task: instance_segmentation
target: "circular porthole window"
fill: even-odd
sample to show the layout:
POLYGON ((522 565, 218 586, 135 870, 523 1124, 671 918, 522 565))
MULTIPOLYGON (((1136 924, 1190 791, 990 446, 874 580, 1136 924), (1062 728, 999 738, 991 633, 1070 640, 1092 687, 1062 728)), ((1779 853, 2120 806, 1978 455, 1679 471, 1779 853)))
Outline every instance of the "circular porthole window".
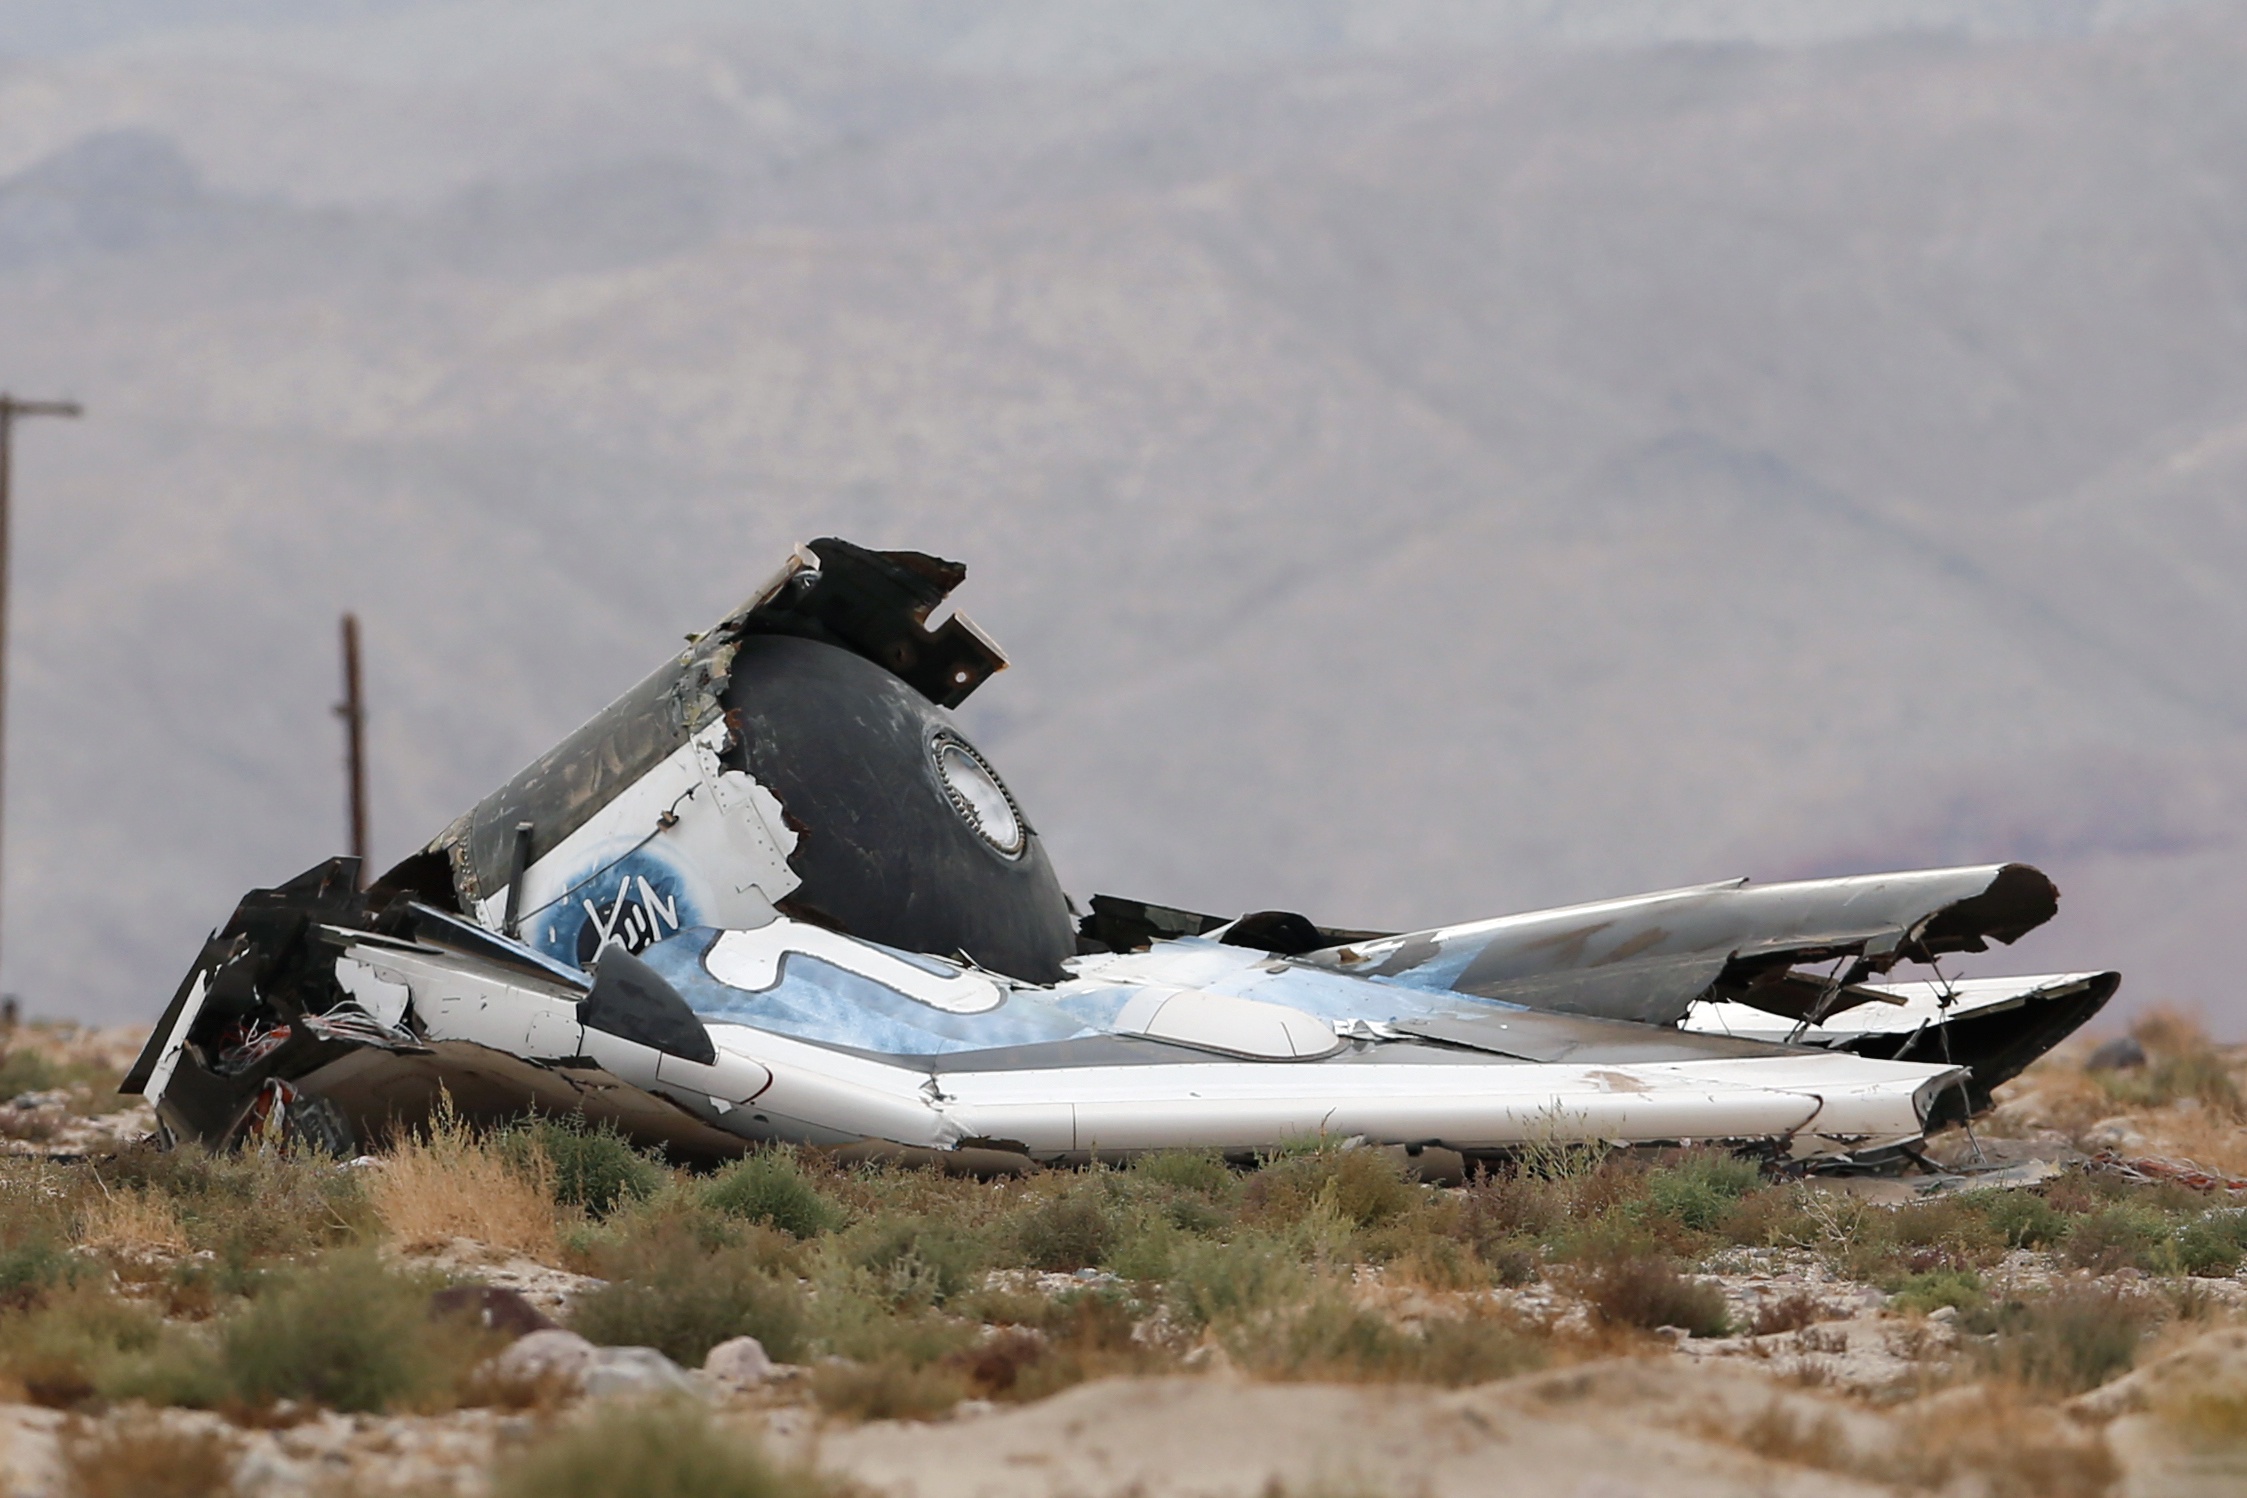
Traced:
POLYGON ((998 852, 1010 858, 1019 856, 1025 847, 1026 829, 1012 798, 989 765, 964 741, 948 736, 939 736, 931 743, 935 764, 950 801, 961 818, 998 852))

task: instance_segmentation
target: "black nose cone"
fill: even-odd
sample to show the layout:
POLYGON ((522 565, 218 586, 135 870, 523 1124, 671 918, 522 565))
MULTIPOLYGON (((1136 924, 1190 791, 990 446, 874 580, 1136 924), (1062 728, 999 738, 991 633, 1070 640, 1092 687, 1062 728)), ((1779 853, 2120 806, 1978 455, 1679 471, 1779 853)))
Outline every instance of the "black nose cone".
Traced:
POLYGON ((790 636, 764 635, 745 638, 734 661, 727 704, 738 716, 748 771, 779 798, 798 842, 788 861, 804 882, 782 906, 788 912, 889 946, 944 955, 964 952, 981 966, 1028 981, 1050 982, 1062 977, 1061 960, 1074 952, 1073 926, 1063 894, 1037 834, 986 757, 965 738, 949 714, 880 666, 838 647, 790 636))

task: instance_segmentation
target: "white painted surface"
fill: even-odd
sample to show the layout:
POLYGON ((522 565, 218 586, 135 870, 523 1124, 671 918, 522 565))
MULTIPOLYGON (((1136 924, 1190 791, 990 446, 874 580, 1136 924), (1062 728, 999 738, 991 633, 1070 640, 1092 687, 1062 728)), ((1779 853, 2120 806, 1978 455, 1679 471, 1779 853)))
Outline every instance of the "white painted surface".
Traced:
POLYGON ((1147 989, 1129 1001, 1119 1013, 1113 1027, 1118 1034, 1135 1034, 1232 1055, 1280 1061, 1314 1059, 1334 1054, 1344 1044, 1327 1022, 1283 1005, 1190 989, 1147 989))
POLYGON ((143 1093, 151 1105, 160 1101, 175 1071, 189 1031, 206 998, 206 980, 202 974, 198 974, 166 1039, 165 1044, 143 1093))
POLYGON ((403 980, 371 963, 344 954, 335 960, 335 972, 338 983, 373 1019, 393 1030, 401 1024, 410 995, 410 988, 403 980))
POLYGON ((464 971, 445 957, 356 945, 344 955, 369 967, 385 980, 404 983, 410 991, 412 1009, 431 1040, 465 1040, 534 1060, 553 1060, 579 1055, 584 1031, 577 1018, 576 996, 557 994, 481 973, 464 971))
POLYGON ((773 1072, 759 1063, 727 1050, 720 1050, 713 1063, 703 1064, 667 1053, 659 1053, 656 1068, 657 1081, 666 1085, 699 1092, 728 1104, 746 1104, 766 1090, 773 1080, 773 1072))
MULTIPOLYGON (((1396 1142, 1432 1140, 1463 1148, 1498 1148, 1558 1138, 1648 1142, 1685 1138, 1785 1138, 1799 1156, 1908 1141, 1920 1133, 1919 1098, 1956 1075, 1942 1066, 1871 1061, 1845 1055, 1755 1058, 1637 1066, 1316 1064, 1284 1067, 1257 1061, 1213 1061, 1205 1064, 1075 1067, 941 1074, 846 1054, 737 1025, 713 1025, 712 1035, 727 1051, 752 1057, 772 1072, 772 1084, 748 1106, 720 1116, 720 1125, 751 1134, 758 1120, 803 1120, 821 1136, 866 1137, 943 1148, 975 1136, 1018 1141, 1041 1156, 1095 1148, 1125 1151, 1185 1146, 1254 1149, 1321 1134, 1396 1142)), ((604 1040, 588 1032, 587 1045, 613 1071, 604 1040)))
POLYGON ((782 916, 757 929, 727 932, 715 941, 704 959, 706 970, 719 982, 753 992, 768 990, 779 981, 782 961, 790 954, 806 955, 866 978, 938 1010, 961 1014, 981 1013, 999 1007, 1007 991, 992 976, 927 957, 909 961, 871 944, 782 916))
MULTIPOLYGON (((2007 1010, 2040 998, 2059 997, 2084 987, 2104 974, 2088 972, 1958 980, 1949 984, 1926 982, 1863 985, 1896 1000, 1857 1005, 1804 1032, 1804 1040, 1813 1043, 1870 1034, 1906 1034, 1943 1019, 2007 1010)), ((1694 1004, 1679 1026, 1683 1030, 1781 1042, 1794 1032, 1794 1021, 1745 1004, 1704 1002, 1694 1004)))
MULTIPOLYGON (((570 903, 608 890, 596 873, 644 846, 661 853, 675 868, 702 923, 723 928, 755 927, 774 919, 774 905, 802 882, 786 862, 798 836, 786 826, 777 797, 745 773, 721 768, 716 757, 727 731, 722 719, 712 723, 630 785, 531 866, 525 874, 521 921, 526 938, 543 947, 542 928, 570 903), (660 825, 667 814, 677 819, 669 828, 660 825)), ((503 926, 509 894, 504 886, 477 905, 477 921, 494 932, 503 926)))

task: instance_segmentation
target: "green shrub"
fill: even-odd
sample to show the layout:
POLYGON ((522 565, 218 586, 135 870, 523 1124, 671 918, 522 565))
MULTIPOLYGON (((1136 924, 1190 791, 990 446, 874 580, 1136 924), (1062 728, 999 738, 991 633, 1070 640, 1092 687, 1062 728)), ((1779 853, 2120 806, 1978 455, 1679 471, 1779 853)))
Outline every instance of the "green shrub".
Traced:
POLYGON ((1157 1284, 1171 1277, 1177 1251, 1191 1236, 1177 1226, 1166 1213, 1152 1220, 1142 1219, 1105 1255, 1104 1265, 1123 1280, 1157 1284))
POLYGON ((2072 1265, 2102 1273, 2126 1267, 2172 1273, 2177 1266, 2171 1225, 2166 1215, 2148 1206, 2125 1201, 2105 1206, 2077 1222, 2062 1244, 2063 1257, 2072 1265))
POLYGON ((1553 1230, 1566 1216, 1568 1205, 1563 1185, 1521 1170, 1510 1169, 1500 1172, 1478 1171, 1460 1195, 1462 1232, 1470 1246, 1487 1259, 1494 1245, 1534 1242, 1553 1230))
POLYGON ((755 1442, 718 1426, 707 1411, 684 1402, 651 1404, 610 1403, 598 1408, 588 1420, 563 1427, 500 1468, 493 1487, 494 1498, 609 1498, 628 1493, 637 1498, 822 1498, 842 1491, 811 1471, 776 1468, 755 1442))
POLYGON ((2181 1267, 2188 1274, 2207 1277, 2226 1277, 2236 1273, 2247 1254, 2247 1210, 2232 1208, 2210 1212, 2186 1225, 2177 1237, 2176 1250, 2181 1267))
POLYGON ((1654 1209, 1697 1232, 1712 1232, 1721 1225, 1739 1199, 1762 1185, 1761 1169, 1754 1163, 1720 1150, 1693 1150, 1647 1174, 1646 1195, 1654 1209))
POLYGON ((1997 1372, 2065 1396, 2097 1387, 2131 1367, 2147 1333, 2158 1319, 2158 1308, 2148 1299, 2099 1284, 2070 1284, 2039 1297, 2009 1301, 1970 1317, 1963 1323, 1969 1330, 1995 1335, 1982 1356, 1997 1372))
POLYGON ((2034 1249, 2047 1247, 2061 1241, 2069 1231, 2069 1220, 2041 1195, 2029 1190, 1992 1190, 1967 1193, 1960 1201, 1976 1205, 2009 1247, 2034 1249))
POLYGON ((65 1408, 101 1391, 104 1376, 118 1360, 154 1347, 162 1332, 162 1322, 153 1309, 111 1294, 105 1286, 83 1283, 44 1296, 37 1307, 0 1314, 0 1372, 21 1385, 32 1402, 65 1408))
POLYGON ((1228 1243, 1192 1239, 1177 1245, 1165 1289, 1166 1303, 1173 1317, 1187 1327, 1198 1328, 1215 1322, 1252 1316, 1304 1297, 1312 1287, 1312 1274, 1297 1247, 1286 1239, 1246 1231, 1228 1243))
POLYGON ((597 1217, 606 1217, 624 1202, 646 1200, 663 1185, 669 1173, 661 1163, 635 1147, 607 1120, 590 1127, 579 1114, 539 1118, 509 1127, 498 1138, 502 1155, 520 1168, 527 1168, 533 1152, 542 1153, 549 1165, 556 1202, 577 1206, 597 1217))
POLYGON ((1248 1183, 1245 1193, 1250 1216, 1269 1225, 1297 1223, 1322 1206, 1352 1226, 1363 1227, 1385 1221, 1410 1209, 1423 1195, 1420 1187, 1406 1177, 1398 1163, 1387 1152, 1363 1148, 1321 1147, 1270 1159, 1248 1183))
POLYGON ((146 1350, 126 1350, 100 1364, 95 1374, 96 1394, 110 1401, 137 1401, 153 1406, 176 1406, 208 1409, 229 1403, 239 1397, 217 1342, 196 1330, 170 1327, 146 1350))
POLYGON ((2103 1071, 2094 1075, 2102 1088, 2118 1102, 2141 1107, 2161 1107, 2188 1097, 2223 1115, 2236 1118, 2242 1113, 2242 1096, 2222 1055, 2203 1045, 2175 1054, 2159 1057, 2149 1067, 2132 1071, 2103 1071))
POLYGON ((1014 1219, 1011 1237, 1021 1265, 1047 1271, 1069 1271, 1100 1264, 1122 1238, 1126 1227, 1121 1203, 1113 1196, 1104 1173, 1092 1172, 1028 1204, 1014 1219))
POLYGON ((1768 1184, 1737 1197, 1715 1231, 1725 1240, 1733 1244, 1762 1247, 1809 1244, 1818 1241, 1818 1227, 1808 1208, 1804 1188, 1793 1184, 1768 1184))
POLYGON ((1200 1236, 1209 1236, 1222 1232, 1230 1223, 1229 1215, 1219 1205, 1189 1196, 1181 1196, 1165 1204, 1162 1211, 1163 1220, 1180 1231, 1200 1236))
POLYGON ((133 1187, 162 1196, 172 1206, 192 1250, 209 1252, 230 1271, 233 1287, 246 1288, 248 1271, 264 1263, 305 1258, 330 1248, 375 1238, 381 1230, 364 1192, 361 1172, 339 1169, 331 1156, 309 1148, 213 1152, 193 1143, 166 1150, 138 1144, 104 1162, 101 1176, 110 1188, 133 1187))
POLYGON ((729 1164, 706 1183, 701 1196, 710 1207, 745 1221, 767 1223, 798 1238, 809 1239, 838 1229, 846 1218, 842 1209, 824 1196, 805 1173, 793 1152, 767 1149, 729 1164))
POLYGON ((996 1326, 1042 1326, 1053 1313, 1055 1298, 1036 1290, 1017 1290, 994 1285, 987 1285, 954 1298, 947 1307, 948 1313, 970 1320, 996 1326))
POLYGON ((1931 1262, 1947 1265, 1986 1262, 2000 1255, 2006 1243, 2005 1235, 1993 1221, 1977 1194, 1944 1196, 1899 1207, 1891 1214, 1888 1236, 1900 1249, 1932 1251, 1904 1255, 1915 1271, 1933 1267, 1931 1262))
POLYGON ((35 1237, 0 1248, 0 1307, 23 1307, 35 1303, 49 1289, 74 1278, 82 1266, 54 1241, 43 1237, 35 1237))
POLYGON ((497 1342, 465 1319, 432 1319, 428 1312, 430 1282, 387 1271, 369 1251, 349 1250, 333 1253, 307 1267, 280 1272, 251 1304, 222 1327, 219 1342, 224 1373, 234 1394, 255 1405, 289 1398, 351 1412, 430 1407, 443 1403, 497 1342))
POLYGON ((1355 1306, 1340 1291, 1327 1291, 1283 1315, 1227 1326, 1222 1335, 1228 1351, 1241 1365, 1266 1378, 1297 1380, 1393 1381, 1457 1386, 1510 1376, 1541 1365, 1542 1346, 1505 1319, 1487 1317, 1431 1321, 1418 1333, 1397 1327, 1376 1312, 1355 1306))
POLYGON ((846 1261, 873 1274, 896 1306, 937 1305, 977 1285, 992 1256, 982 1237, 942 1218, 898 1216, 863 1221, 837 1240, 846 1261))
POLYGON ((1968 1269, 1939 1269, 1905 1276, 1891 1285, 1893 1307, 1898 1310, 1926 1314, 1944 1307, 1971 1312, 1986 1303, 1987 1298, 1980 1275, 1968 1269))
POLYGON ((1596 1317, 1605 1324, 1653 1329, 1666 1326, 1681 1327, 1694 1337, 1724 1336, 1730 1329, 1728 1309, 1722 1291, 1715 1283, 1682 1277, 1666 1258, 1649 1254, 1610 1258, 1597 1262, 1580 1275, 1580 1290, 1596 1317))
POLYGON ((1139 1156, 1126 1168, 1129 1176, 1218 1202, 1229 1200, 1241 1191, 1241 1178, 1216 1151, 1166 1150, 1139 1156))
POLYGON ((61 1074, 49 1058, 35 1050, 16 1045, 0 1054, 0 1102, 5 1102, 27 1092, 47 1091, 60 1085, 61 1074))
POLYGON ((822 1408, 831 1413, 860 1420, 929 1419, 950 1411, 968 1393, 966 1375, 952 1368, 892 1356, 869 1363, 846 1360, 825 1362, 814 1368, 809 1381, 812 1393, 822 1408))
POLYGON ((808 1317, 803 1294, 792 1278, 776 1275, 758 1245, 732 1245, 706 1251, 684 1232, 636 1245, 612 1266, 619 1271, 609 1283, 578 1298, 568 1319, 571 1328, 600 1345, 652 1346, 686 1367, 699 1366, 713 1346, 737 1336, 755 1336, 776 1361, 796 1361, 804 1352, 808 1317))
POLYGON ((905 1216, 977 1227, 1006 1212, 1016 1191, 1043 1175, 1035 1169, 1020 1177, 986 1181, 928 1166, 906 1166, 872 1160, 824 1176, 817 1182, 823 1195, 843 1209, 849 1221, 878 1216, 905 1216))
POLYGON ((1622 1201, 1586 1212, 1551 1235, 1548 1241, 1553 1258, 1566 1263, 1599 1265, 1633 1259, 1662 1256, 1662 1245, 1646 1221, 1642 1201, 1622 1201))
POLYGON ((975 1341, 981 1330, 970 1322, 923 1305, 897 1306, 867 1271, 844 1265, 831 1267, 816 1278, 816 1293, 810 1304, 809 1345, 823 1355, 839 1357, 868 1365, 896 1363, 918 1368, 953 1357, 975 1341))

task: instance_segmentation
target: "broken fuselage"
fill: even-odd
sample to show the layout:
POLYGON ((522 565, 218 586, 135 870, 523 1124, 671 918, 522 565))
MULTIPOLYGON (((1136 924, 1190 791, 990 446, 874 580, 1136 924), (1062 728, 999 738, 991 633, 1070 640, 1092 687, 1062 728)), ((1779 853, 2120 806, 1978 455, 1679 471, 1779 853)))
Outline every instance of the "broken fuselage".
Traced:
POLYGON ((1400 935, 1329 929, 1283 911, 1226 919, 1100 896, 1075 920, 1031 821, 949 712, 1005 660, 963 616, 926 623, 965 573, 953 563, 824 540, 803 549, 749 602, 363 892, 347 859, 248 897, 198 956, 125 1084, 152 1097, 167 1133, 219 1145, 287 1133, 349 1150, 424 1118, 442 1095, 468 1117, 579 1112, 683 1158, 716 1158, 767 1141, 936 1154, 989 1167, 1194 1146, 1248 1155, 1319 1135, 1490 1157, 1553 1141, 1722 1142, 1791 1158, 1875 1160, 1910 1148, 1936 1120, 1988 1105, 1990 1090, 2096 1013, 2119 981, 2110 972, 1951 984, 1885 982, 1893 968, 2014 940, 2055 913, 2057 891, 2033 868, 2005 865, 1766 885, 1724 883, 1400 935))

